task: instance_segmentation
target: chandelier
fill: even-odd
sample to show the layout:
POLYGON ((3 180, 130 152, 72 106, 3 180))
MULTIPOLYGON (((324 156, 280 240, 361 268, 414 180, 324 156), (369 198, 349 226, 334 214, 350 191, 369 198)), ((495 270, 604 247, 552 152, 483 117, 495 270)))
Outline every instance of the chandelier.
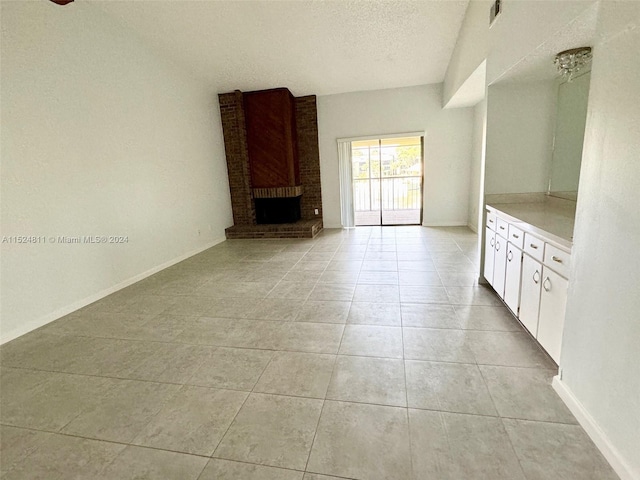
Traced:
POLYGON ((567 80, 570 83, 577 73, 581 71, 588 65, 592 58, 592 54, 591 47, 580 47, 563 51, 557 54, 554 62, 562 78, 567 80))

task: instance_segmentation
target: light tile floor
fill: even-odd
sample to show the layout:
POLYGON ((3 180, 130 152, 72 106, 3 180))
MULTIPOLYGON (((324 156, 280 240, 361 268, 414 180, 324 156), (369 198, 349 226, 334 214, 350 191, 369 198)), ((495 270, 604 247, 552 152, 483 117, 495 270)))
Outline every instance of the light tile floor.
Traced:
POLYGON ((383 227, 343 231, 327 230, 314 240, 228 241, 7 344, 0 349, 1 478, 6 479, 192 479, 329 480, 333 478, 466 480, 613 479, 617 477, 549 385, 556 368, 489 290, 476 284, 479 260, 476 235, 464 228, 383 227))

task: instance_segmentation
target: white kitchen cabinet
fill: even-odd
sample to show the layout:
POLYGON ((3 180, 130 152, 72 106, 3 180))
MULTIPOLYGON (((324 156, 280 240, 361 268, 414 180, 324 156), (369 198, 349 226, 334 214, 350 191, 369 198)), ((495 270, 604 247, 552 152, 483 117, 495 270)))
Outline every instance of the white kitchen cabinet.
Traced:
POLYGON ((568 285, 568 280, 561 276, 557 273, 545 266, 542 271, 542 288, 540 302, 538 329, 536 337, 538 341, 556 363, 559 363, 566 306, 568 285))
POLYGON ((557 363, 560 359, 569 274, 571 258, 571 246, 560 237, 547 236, 544 231, 492 207, 487 206, 484 275, 495 291, 522 324, 557 363))
POLYGON ((542 270, 542 264, 535 259, 525 254, 523 258, 521 279, 520 308, 518 315, 519 320, 535 338, 537 334, 541 292, 542 270))
POLYGON ((493 286, 494 267, 495 251, 495 238, 496 236, 494 231, 487 227, 485 230, 485 249, 484 272, 484 276, 488 283, 493 286))
POLYGON ((508 241, 507 245, 505 282, 504 295, 504 301, 513 313, 517 315, 519 306, 520 296, 521 272, 522 268, 523 252, 512 243, 508 241))
POLYGON ((507 257, 507 240, 497 233, 495 236, 495 254, 494 263, 493 282, 492 286, 501 298, 504 298, 505 281, 507 257))

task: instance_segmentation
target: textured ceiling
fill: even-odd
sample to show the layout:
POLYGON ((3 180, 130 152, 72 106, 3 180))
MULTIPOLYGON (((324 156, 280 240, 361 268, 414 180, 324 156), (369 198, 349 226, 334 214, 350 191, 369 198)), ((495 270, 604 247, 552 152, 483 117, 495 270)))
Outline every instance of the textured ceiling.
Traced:
POLYGON ((152 47, 208 81, 215 92, 222 92, 237 89, 245 91, 286 86, 296 95, 313 94, 319 95, 408 86, 442 82, 469 0, 374 1, 216 1, 212 0, 116 1, 93 0, 93 4, 131 28, 152 47))
POLYGON ((585 46, 593 46, 595 40, 598 10, 599 5, 595 4, 587 9, 579 16, 538 47, 535 51, 525 57, 493 83, 533 82, 550 81, 558 78, 558 73, 554 61, 556 54, 565 50, 585 46))

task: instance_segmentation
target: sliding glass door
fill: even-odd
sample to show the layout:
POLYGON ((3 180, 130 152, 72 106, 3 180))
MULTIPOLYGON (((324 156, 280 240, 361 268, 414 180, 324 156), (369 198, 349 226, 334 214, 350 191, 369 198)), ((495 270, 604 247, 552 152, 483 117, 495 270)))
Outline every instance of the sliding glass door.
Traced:
POLYGON ((404 137, 356 141, 352 142, 352 168, 355 221, 355 226, 374 225, 403 225, 420 224, 422 215, 422 137, 404 137))

